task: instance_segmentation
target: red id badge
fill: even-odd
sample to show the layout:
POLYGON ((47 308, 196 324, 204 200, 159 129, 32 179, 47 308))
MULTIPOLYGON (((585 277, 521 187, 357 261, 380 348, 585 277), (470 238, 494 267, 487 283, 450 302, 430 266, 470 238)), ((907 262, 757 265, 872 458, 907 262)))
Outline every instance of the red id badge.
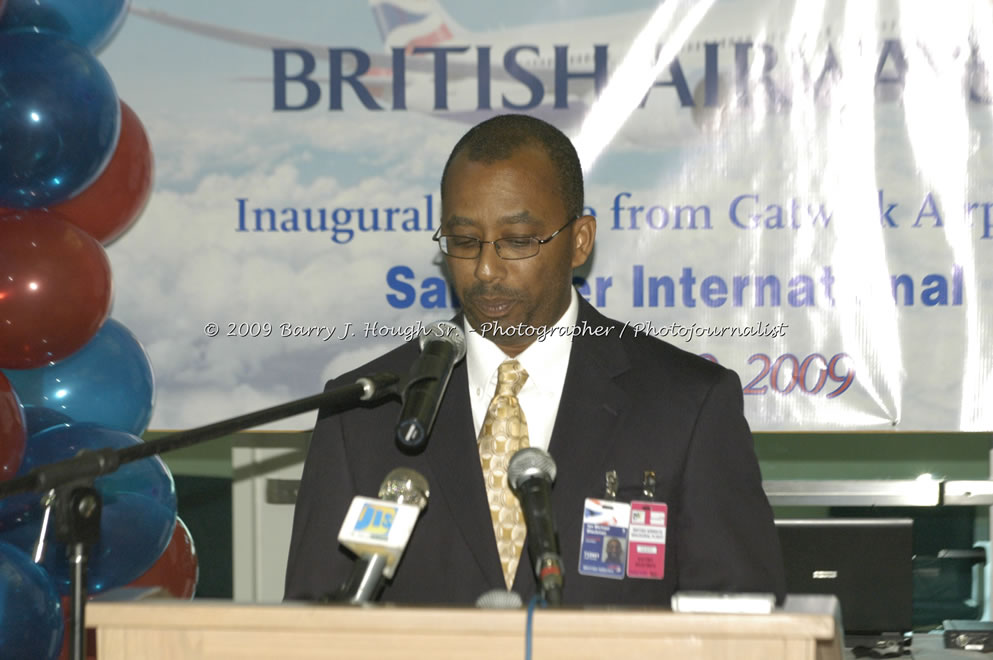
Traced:
POLYGON ((631 515, 628 533, 628 547, 627 576, 631 578, 660 579, 664 577, 666 535, 667 519, 667 504, 650 501, 632 501, 631 506, 631 515))

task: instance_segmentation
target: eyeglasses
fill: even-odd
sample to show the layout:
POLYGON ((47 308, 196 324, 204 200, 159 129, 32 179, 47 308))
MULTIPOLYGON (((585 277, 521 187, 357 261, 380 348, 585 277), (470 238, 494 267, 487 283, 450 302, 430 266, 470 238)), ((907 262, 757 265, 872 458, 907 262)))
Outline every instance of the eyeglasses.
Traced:
POLYGON ((441 250, 445 255, 462 259, 474 259, 480 257, 483 244, 492 244, 498 256, 505 260, 517 260, 530 258, 539 254, 540 246, 550 241, 579 217, 571 219, 545 239, 531 236, 501 238, 491 241, 485 241, 472 237, 457 235, 440 235, 441 228, 439 228, 432 240, 437 241, 441 250))

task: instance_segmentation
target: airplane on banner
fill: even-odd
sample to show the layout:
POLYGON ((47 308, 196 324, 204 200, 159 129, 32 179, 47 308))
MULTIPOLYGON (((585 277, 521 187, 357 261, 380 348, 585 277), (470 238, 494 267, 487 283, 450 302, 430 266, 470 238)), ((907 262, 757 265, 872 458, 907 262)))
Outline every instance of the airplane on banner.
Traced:
POLYGON ((385 48, 383 53, 304 42, 227 28, 132 5, 129 12, 149 20, 214 39, 273 51, 275 76, 257 79, 274 84, 274 110, 305 110, 319 105, 322 93, 311 84, 327 83, 328 106, 342 110, 346 93, 367 108, 424 111, 452 120, 474 123, 500 112, 521 111, 540 116, 559 125, 572 125, 587 114, 596 87, 603 87, 613 62, 608 49, 612 43, 620 54, 652 12, 635 12, 550 24, 532 24, 499 31, 475 32, 467 30, 452 18, 436 0, 370 0, 369 4, 385 48), (595 34, 599 45, 571 46, 564 64, 570 69, 567 90, 557 89, 555 102, 545 91, 555 87, 556 45, 595 34), (316 73, 316 62, 327 61, 334 70, 316 73), (305 94, 303 101, 288 98, 293 91, 305 94))
MULTIPOLYGON (((437 0, 369 0, 370 7, 384 44, 384 52, 370 52, 359 48, 316 44, 238 30, 132 6, 131 14, 220 41, 270 50, 273 55, 272 75, 261 79, 273 85, 273 111, 292 112, 322 107, 334 111, 358 109, 423 112, 442 119, 473 123, 502 112, 524 112, 545 118, 564 129, 575 129, 589 114, 608 87, 636 52, 634 102, 628 104, 629 118, 622 137, 641 144, 683 143, 693 135, 719 133, 738 110, 785 115, 797 95, 825 104, 843 73, 841 51, 834 39, 844 31, 817 16, 803 17, 810 31, 795 27, 796 16, 758 16, 738 6, 703 2, 666 2, 653 9, 486 31, 469 31, 454 20, 437 0)), ((874 67, 877 101, 899 100, 909 63, 893 12, 872 5, 862 20, 876 45, 876 53, 859 65, 874 67)), ((977 68, 975 51, 965 42, 955 52, 966 78, 988 79, 984 65, 977 68)), ((966 97, 976 101, 973 84, 966 82, 966 97)))

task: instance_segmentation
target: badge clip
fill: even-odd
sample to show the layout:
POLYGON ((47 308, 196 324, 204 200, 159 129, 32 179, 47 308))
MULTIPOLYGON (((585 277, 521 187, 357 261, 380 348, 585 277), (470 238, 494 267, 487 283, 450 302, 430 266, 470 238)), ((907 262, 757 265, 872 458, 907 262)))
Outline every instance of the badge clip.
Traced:
POLYGON ((616 499, 618 486, 619 482, 616 470, 608 470, 605 475, 605 496, 609 499, 616 499))
POLYGON ((642 491, 644 496, 650 500, 654 500, 655 496, 656 482, 656 475, 654 471, 650 470, 646 470, 643 474, 642 491))

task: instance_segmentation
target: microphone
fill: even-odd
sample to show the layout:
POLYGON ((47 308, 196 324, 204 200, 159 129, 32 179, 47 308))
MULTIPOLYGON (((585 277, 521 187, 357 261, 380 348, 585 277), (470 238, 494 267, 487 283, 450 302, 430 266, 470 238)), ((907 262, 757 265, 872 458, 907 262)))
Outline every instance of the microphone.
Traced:
POLYGON ((528 551, 535 573, 541 595, 551 605, 561 605, 563 579, 563 568, 553 510, 551 506, 550 491, 556 475, 555 462, 548 453, 538 448, 529 447, 517 451, 509 460, 507 476, 509 485, 520 502, 526 523, 528 551))
POLYGON ((519 609, 523 606, 523 602, 519 594, 513 591, 502 589, 492 589, 480 595, 475 602, 476 608, 489 609, 519 609))
POLYGON ((409 468, 398 468, 391 471, 382 482, 377 499, 355 496, 350 506, 338 535, 338 541, 359 556, 350 575, 340 587, 333 600, 358 604, 376 600, 383 588, 385 579, 391 579, 408 542, 420 512, 426 507, 429 494, 428 481, 418 472, 409 468))
POLYGON ((465 356, 466 346, 464 333, 458 325, 448 321, 440 321, 427 325, 420 339, 421 354, 411 367, 408 380, 401 393, 403 405, 395 431, 397 442, 407 449, 417 450, 423 447, 432 428, 451 374, 455 364, 465 356))

